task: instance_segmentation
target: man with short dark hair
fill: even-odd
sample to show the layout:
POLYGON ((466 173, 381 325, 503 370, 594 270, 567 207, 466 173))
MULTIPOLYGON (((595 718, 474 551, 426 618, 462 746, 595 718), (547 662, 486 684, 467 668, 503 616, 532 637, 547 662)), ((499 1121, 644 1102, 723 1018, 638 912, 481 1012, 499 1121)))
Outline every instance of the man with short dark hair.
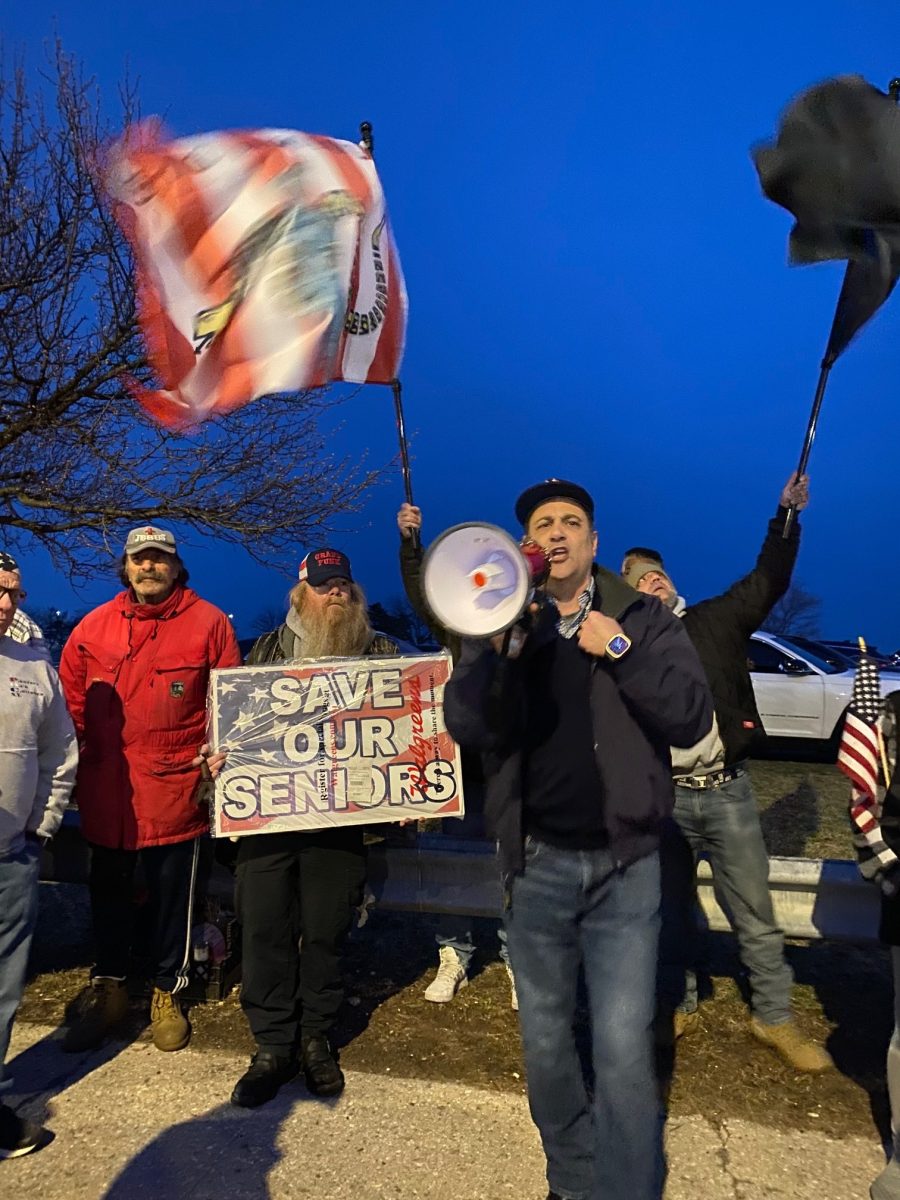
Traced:
MULTIPOLYGON (((23 993, 28 956, 38 910, 38 875, 41 846, 56 832, 71 794, 78 756, 75 735, 55 670, 35 648, 6 636, 24 594, 18 565, 11 555, 0 551, 0 1096, 13 1086, 3 1070, 14 1018, 23 993)), ((17 1157, 39 1148, 49 1136, 38 1125, 19 1116, 12 1108, 0 1102, 0 1159, 17 1157)))
MULTIPOLYGON (((308 1089, 317 1096, 332 1096, 342 1092, 345 1080, 329 1037, 344 996, 340 954, 355 911, 362 901, 365 878, 364 830, 358 825, 316 830, 262 834, 240 838, 237 861, 237 909, 242 931, 242 983, 240 999, 257 1047, 247 1071, 237 1082, 230 1100, 238 1107, 258 1107, 274 1098, 281 1086, 303 1071, 308 1089)), ((325 548, 309 553, 301 562, 285 622, 256 641, 247 658, 247 666, 301 659, 399 654, 398 643, 370 628, 364 592, 353 579, 350 561, 342 551, 325 548)))
POLYGON ((671 808, 669 744, 690 745, 710 727, 711 699, 697 656, 680 625, 657 602, 637 595, 614 574, 593 562, 597 544, 593 499, 581 485, 555 478, 529 488, 518 499, 515 512, 527 536, 543 548, 550 563, 543 604, 528 626, 488 643, 468 639, 444 694, 447 727, 460 743, 485 753, 487 819, 499 842, 509 952, 516 981, 530 1104, 547 1159, 549 1200, 658 1200, 663 1174, 661 1127, 652 1052, 659 903, 658 827, 671 808), (594 1071, 593 1101, 588 1099, 573 1028, 581 968, 587 985, 594 1071))
POLYGON ((228 617, 187 587, 188 575, 171 532, 151 525, 129 532, 119 570, 127 589, 88 614, 74 629, 63 650, 59 672, 83 751, 77 781, 82 832, 91 846, 90 890, 97 960, 62 1046, 71 1053, 93 1047, 127 1015, 126 978, 132 945, 132 881, 140 857, 150 896, 154 982, 150 1017, 155 1046, 164 1051, 178 1051, 188 1044, 190 1028, 176 995, 189 983, 192 902, 200 837, 209 830, 200 765, 193 762, 206 730, 206 699, 210 669, 240 665, 240 652, 228 617))
POLYGON ((674 1006, 674 1036, 690 1033, 699 1022, 696 972, 695 869, 700 853, 709 855, 718 894, 723 895, 749 976, 751 995, 751 1033, 798 1071, 819 1072, 833 1065, 824 1049, 804 1035, 794 1021, 790 1006, 792 975, 784 954, 784 936, 776 922, 768 886, 768 859, 746 761, 753 736, 761 727, 747 665, 747 641, 788 588, 799 548, 800 526, 796 520, 787 539, 781 534, 789 505, 802 512, 808 502, 808 477, 792 475, 784 488, 754 569, 719 596, 687 607, 658 556, 633 557, 623 567, 624 578, 640 592, 655 597, 680 618, 700 657, 714 698, 715 717, 708 735, 689 748, 672 750, 675 793, 674 821, 668 824, 663 842, 663 928, 660 977, 663 1003, 674 1006))

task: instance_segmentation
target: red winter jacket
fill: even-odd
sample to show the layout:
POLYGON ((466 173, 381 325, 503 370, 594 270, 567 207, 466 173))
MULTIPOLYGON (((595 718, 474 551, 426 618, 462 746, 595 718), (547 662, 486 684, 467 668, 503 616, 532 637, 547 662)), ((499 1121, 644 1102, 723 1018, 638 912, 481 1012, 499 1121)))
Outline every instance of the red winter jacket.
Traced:
POLYGON ((135 849, 190 840, 208 829, 207 812, 193 801, 200 779, 199 769, 190 765, 205 737, 207 690, 210 668, 239 666, 242 658, 227 615, 186 588, 178 587, 162 605, 137 604, 129 590, 91 612, 75 627, 63 651, 59 672, 66 699, 78 734, 81 751, 76 787, 82 830, 88 842, 112 848, 135 849))

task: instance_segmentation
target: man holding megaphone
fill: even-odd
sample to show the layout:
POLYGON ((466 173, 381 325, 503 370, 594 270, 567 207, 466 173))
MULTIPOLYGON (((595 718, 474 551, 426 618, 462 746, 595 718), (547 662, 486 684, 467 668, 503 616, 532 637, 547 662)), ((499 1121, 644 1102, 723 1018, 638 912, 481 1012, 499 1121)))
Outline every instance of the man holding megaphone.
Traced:
MULTIPOLYGON (((652 1043, 660 893, 658 847, 660 822, 672 809, 669 745, 690 746, 709 730, 712 720, 711 696, 697 655, 679 622, 654 598, 637 594, 613 573, 595 564, 594 502, 583 486, 555 478, 526 489, 514 507, 526 535, 546 553, 550 574, 528 603, 529 625, 515 635, 464 639, 460 661, 445 690, 446 726, 461 744, 485 754, 487 819, 499 842, 509 949, 517 987, 531 1110, 546 1153, 550 1200, 656 1200, 662 1189, 663 1157, 652 1043), (592 1103, 588 1099, 572 1028, 580 967, 587 983, 595 1080, 592 1103)), ((484 589, 483 578, 505 585, 503 550, 484 537, 478 565, 466 561, 460 571, 470 587, 484 589)), ((426 596, 436 595, 440 572, 426 562, 426 596)), ((471 624, 477 627, 486 606, 473 602, 471 624)), ((458 584, 446 570, 448 591, 458 584)))

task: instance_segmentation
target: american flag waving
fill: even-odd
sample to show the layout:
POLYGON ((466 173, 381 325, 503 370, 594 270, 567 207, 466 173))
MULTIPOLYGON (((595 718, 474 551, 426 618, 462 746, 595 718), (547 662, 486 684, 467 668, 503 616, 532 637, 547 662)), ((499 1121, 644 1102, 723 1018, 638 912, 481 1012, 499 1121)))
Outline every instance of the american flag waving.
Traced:
POLYGON ((407 301, 401 267, 388 222, 383 192, 369 150, 352 143, 286 129, 214 132, 167 142, 152 121, 133 128, 108 151, 103 180, 135 253, 140 319, 151 363, 163 387, 156 392, 133 387, 136 398, 162 424, 180 429, 235 409, 263 395, 320 386, 332 380, 389 383, 397 377, 404 347, 407 301))
MULTIPOLYGON (((900 861, 884 840, 880 824, 883 790, 879 785, 881 759, 880 724, 883 705, 877 665, 864 651, 860 658, 837 757, 837 765, 851 780, 850 814, 854 846, 857 852, 860 870, 866 879, 881 881, 885 885, 900 861)), ((888 891, 896 890, 892 880, 888 891)))

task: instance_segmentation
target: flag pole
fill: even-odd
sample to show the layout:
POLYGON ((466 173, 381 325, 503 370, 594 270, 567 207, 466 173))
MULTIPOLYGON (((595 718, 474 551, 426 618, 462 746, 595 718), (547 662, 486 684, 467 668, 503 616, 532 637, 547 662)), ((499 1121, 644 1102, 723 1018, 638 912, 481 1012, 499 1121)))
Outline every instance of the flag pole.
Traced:
MULTIPOLYGON (((814 440, 821 407, 834 358, 826 355, 821 364, 817 386, 796 473, 798 477, 805 473, 814 440)), ((785 520, 782 535, 783 539, 788 539, 797 511, 795 505, 790 505, 785 520)))
MULTIPOLYGON (((392 390, 396 425, 400 452, 402 477, 406 502, 410 505, 414 504, 409 456, 402 400, 402 385, 399 378, 394 378, 390 384, 392 390)), ((362 121, 359 127, 361 145, 367 150, 374 160, 374 142, 372 124, 368 121, 362 121)), ((419 550, 421 543, 418 529, 413 529, 410 531, 413 547, 419 550)))
MULTIPOLYGON (((838 356, 833 347, 838 318, 844 294, 843 287, 836 305, 835 318, 825 355, 820 366, 820 373, 797 470, 797 476, 805 473, 814 441, 821 408, 831 368, 838 356)), ((782 537, 787 540, 797 512, 795 505, 790 505, 784 523, 782 537)), ((888 93, 895 104, 900 104, 900 77, 896 77, 889 82, 888 93)))

